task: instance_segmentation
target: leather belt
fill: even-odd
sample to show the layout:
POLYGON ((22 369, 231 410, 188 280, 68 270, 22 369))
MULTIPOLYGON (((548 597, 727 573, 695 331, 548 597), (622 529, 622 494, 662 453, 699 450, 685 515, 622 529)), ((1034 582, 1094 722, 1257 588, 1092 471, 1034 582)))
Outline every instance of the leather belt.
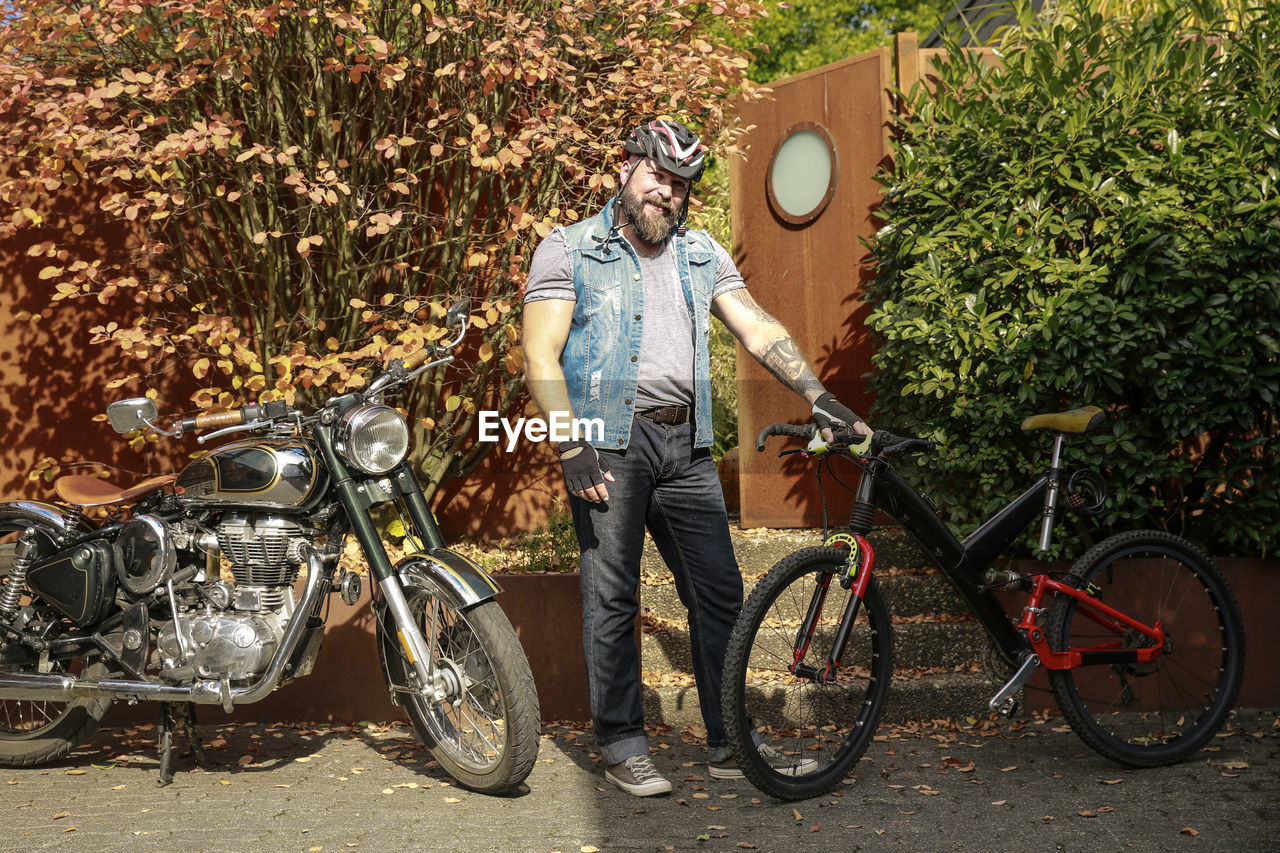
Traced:
POLYGON ((690 422, 690 406, 669 406, 637 412, 638 416, 660 423, 672 425, 680 425, 690 422))

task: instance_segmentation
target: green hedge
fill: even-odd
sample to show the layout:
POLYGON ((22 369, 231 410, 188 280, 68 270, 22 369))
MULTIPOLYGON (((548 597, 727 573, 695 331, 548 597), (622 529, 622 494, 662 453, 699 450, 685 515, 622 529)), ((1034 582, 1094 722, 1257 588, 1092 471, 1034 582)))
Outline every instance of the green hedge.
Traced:
POLYGON ((1076 443, 1073 458, 1107 473, 1112 496, 1102 527, 1155 526, 1187 534, 1217 553, 1266 554, 1280 539, 1277 412, 1280 395, 1280 132, 1280 13, 1258 9, 1244 27, 1230 27, 1207 5, 1199 30, 1188 29, 1184 12, 1122 27, 1086 11, 1045 24, 1024 16, 1022 34, 1002 47, 998 64, 955 49, 937 70, 938 90, 910 92, 911 114, 897 128, 895 172, 884 176, 883 228, 871 248, 879 274, 868 293, 878 348, 875 363, 876 416, 886 425, 934 436, 946 446, 918 476, 955 526, 965 531, 1024 488, 1045 465, 1046 436, 1020 432, 1020 420, 1031 414, 1095 403, 1111 413, 1103 431, 1076 443))

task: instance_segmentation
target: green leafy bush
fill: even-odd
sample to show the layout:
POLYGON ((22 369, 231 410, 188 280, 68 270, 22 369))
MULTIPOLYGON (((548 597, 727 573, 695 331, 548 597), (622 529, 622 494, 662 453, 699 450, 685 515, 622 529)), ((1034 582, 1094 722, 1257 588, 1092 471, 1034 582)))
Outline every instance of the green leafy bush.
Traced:
POLYGON ((1095 403, 1110 412, 1100 434, 1076 442, 1075 462, 1105 469, 1112 497, 1103 527, 1157 526, 1189 534, 1217 553, 1267 553, 1280 539, 1277 402, 1280 392, 1280 132, 1280 12, 1273 6, 1252 11, 1244 26, 1230 26, 1212 6, 1197 7, 1198 24, 1188 25, 1185 10, 1122 26, 1080 8, 1045 23, 1025 14, 994 62, 954 49, 936 68, 936 92, 917 89, 897 130, 895 172, 885 176, 884 226, 871 247, 879 274, 868 295, 875 307, 869 321, 879 341, 874 381, 879 418, 899 428, 934 436, 947 446, 929 465, 926 488, 958 527, 967 530, 1026 486, 1047 461, 1045 435, 1020 433, 1019 422, 1028 415, 1095 403))

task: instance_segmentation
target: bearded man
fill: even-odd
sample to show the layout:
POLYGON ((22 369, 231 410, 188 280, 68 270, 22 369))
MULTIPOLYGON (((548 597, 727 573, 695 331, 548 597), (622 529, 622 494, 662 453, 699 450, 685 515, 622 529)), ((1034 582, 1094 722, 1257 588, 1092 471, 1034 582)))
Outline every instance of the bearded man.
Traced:
MULTIPOLYGON (((673 788, 650 758, 641 700, 640 663, 633 632, 639 605, 640 558, 646 528, 672 573, 683 605, 688 608, 693 667, 707 736, 709 776, 718 779, 743 777, 729 752, 720 711, 721 674, 727 641, 743 599, 743 584, 732 548, 724 501, 710 449, 713 440, 708 342, 710 317, 714 314, 776 378, 807 400, 820 427, 849 426, 869 435, 867 426, 823 387, 785 328, 754 301, 728 252, 705 232, 684 228, 691 188, 705 169, 706 153, 697 136, 679 121, 655 120, 639 126, 625 141, 619 193, 596 215, 548 235, 534 253, 525 299, 523 333, 528 388, 544 415, 602 421, 603 435, 560 443, 559 452, 580 548, 584 646, 593 720, 608 781, 637 797, 666 793, 673 788)), ((796 759, 771 751, 766 757, 784 772, 805 772, 796 759)))

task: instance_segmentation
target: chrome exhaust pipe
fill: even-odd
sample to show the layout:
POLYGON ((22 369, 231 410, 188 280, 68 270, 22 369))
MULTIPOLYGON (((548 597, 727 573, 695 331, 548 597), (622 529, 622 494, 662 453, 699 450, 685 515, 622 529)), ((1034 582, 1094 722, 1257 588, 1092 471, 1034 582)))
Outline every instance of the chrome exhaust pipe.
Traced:
MULTIPOLYGON (((55 701, 66 701, 76 697, 85 697, 213 704, 221 701, 220 683, 215 681, 204 681, 190 687, 131 680, 80 681, 76 676, 66 674, 20 673, 0 673, 0 700, 55 701)), ((252 688, 241 688, 246 691, 252 688)))
POLYGON ((0 700, 60 701, 72 697, 71 691, 77 680, 74 676, 58 674, 24 673, 0 673, 0 700))
POLYGON ((0 672, 0 700, 65 701, 78 696, 134 701, 189 702, 197 704, 221 704, 226 712, 231 712, 236 704, 251 704, 273 692, 283 675, 285 665, 299 641, 316 603, 322 596, 322 588, 329 585, 324 577, 322 558, 312 548, 307 547, 308 578, 302 596, 286 628, 279 648, 260 679, 247 687, 234 688, 215 680, 202 680, 189 687, 146 681, 115 679, 82 681, 72 674, 0 672))

